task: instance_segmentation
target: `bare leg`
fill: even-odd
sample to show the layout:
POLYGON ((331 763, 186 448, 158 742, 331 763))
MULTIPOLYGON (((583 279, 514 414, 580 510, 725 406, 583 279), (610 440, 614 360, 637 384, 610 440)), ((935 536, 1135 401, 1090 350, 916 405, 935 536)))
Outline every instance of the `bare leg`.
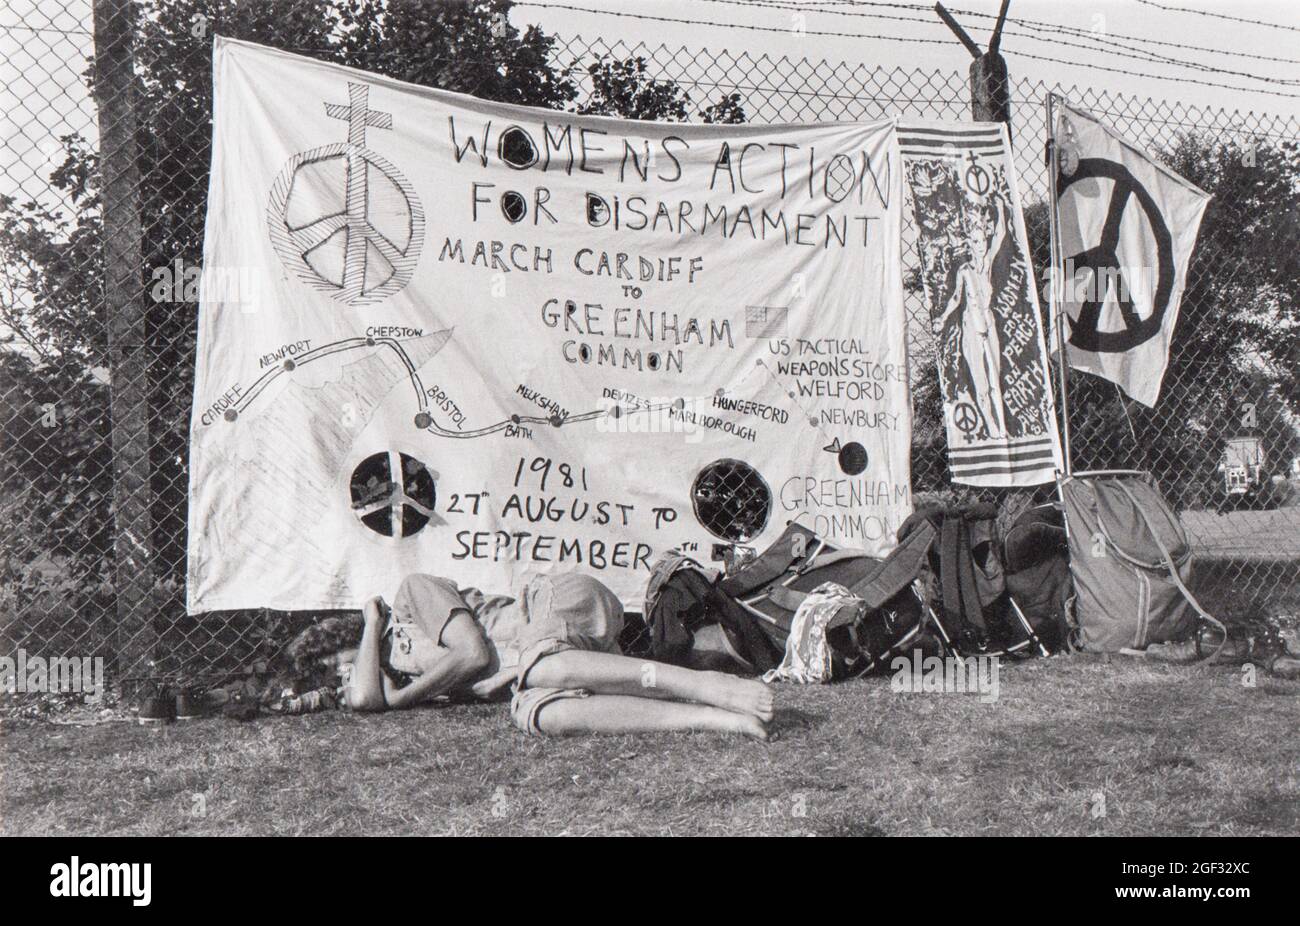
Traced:
POLYGON ((385 701, 382 685, 379 647, 383 629, 382 599, 375 598, 366 602, 363 608, 364 624, 362 636, 353 665, 351 683, 347 692, 347 700, 350 707, 358 711, 379 711, 384 709, 385 701))
POLYGON ((755 739, 766 740, 768 735, 764 724, 755 716, 735 713, 711 706, 616 695, 597 695, 584 699, 569 698, 553 701, 542 708, 537 715, 537 725, 548 735, 595 733, 607 734, 668 731, 712 731, 741 734, 755 739))
POLYGON ((587 689, 598 694, 698 702, 732 712, 752 715, 765 723, 773 719, 774 697, 770 687, 756 680, 743 679, 717 672, 705 672, 609 653, 567 650, 544 657, 528 672, 526 683, 531 687, 587 689))

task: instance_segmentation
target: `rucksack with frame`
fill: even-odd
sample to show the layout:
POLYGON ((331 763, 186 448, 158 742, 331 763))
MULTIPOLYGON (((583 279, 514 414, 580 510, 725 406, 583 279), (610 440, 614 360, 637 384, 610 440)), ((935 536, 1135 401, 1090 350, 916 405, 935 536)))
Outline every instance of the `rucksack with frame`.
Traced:
MULTIPOLYGON (((1076 604, 1074 611, 1076 644, 1083 651, 1102 653, 1144 649, 1151 644, 1184 640, 1196 633, 1198 619, 1214 627, 1223 637, 1211 656, 1216 655, 1228 638, 1225 626, 1203 608, 1186 585, 1191 573, 1192 546, 1184 527, 1147 472, 1133 470, 1079 472, 1057 479, 1064 510, 1076 604)), ((1199 652, 1200 634, 1195 635, 1199 652)))

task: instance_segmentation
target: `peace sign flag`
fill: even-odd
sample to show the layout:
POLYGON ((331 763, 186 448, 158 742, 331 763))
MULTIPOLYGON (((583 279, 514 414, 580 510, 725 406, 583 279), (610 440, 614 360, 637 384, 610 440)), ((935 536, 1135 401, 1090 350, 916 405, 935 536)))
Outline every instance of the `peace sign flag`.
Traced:
POLYGON ((1070 366, 1113 381, 1135 400, 1154 408, 1160 391, 1191 253, 1210 196, 1164 166, 1085 111, 1061 105, 1055 129, 1058 169, 1056 185, 1060 265, 1052 291, 1053 319, 1063 318, 1067 327, 1066 350, 1070 366))

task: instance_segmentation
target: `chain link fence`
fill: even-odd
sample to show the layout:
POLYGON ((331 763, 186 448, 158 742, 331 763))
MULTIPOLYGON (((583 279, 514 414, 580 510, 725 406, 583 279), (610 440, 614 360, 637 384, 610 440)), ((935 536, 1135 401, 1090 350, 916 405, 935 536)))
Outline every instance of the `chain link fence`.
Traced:
MULTIPOLYGON (((490 98, 635 117, 766 123, 913 117, 965 120, 971 107, 966 75, 684 47, 650 46, 516 31, 499 18, 505 0, 477 4, 479 55, 430 44, 423 52, 394 47, 406 30, 372 28, 361 1, 237 5, 225 0, 157 0, 139 5, 121 30, 96 32, 90 2, 17 2, 0 11, 0 103, 8 121, 0 168, 0 370, 0 532, 3 536, 0 651, 106 657, 117 681, 166 678, 174 683, 211 681, 267 657, 313 615, 251 612, 184 615, 187 456, 198 279, 207 184, 211 36, 217 32, 490 98), (115 209, 138 221, 139 261, 114 250, 115 209), (100 150, 114 138, 133 152, 128 172, 101 178, 100 150), (124 325, 115 296, 123 282, 142 309, 124 325), (127 79, 114 85, 107 61, 125 62, 127 79)), ((1197 540, 1197 584, 1211 605, 1231 618, 1258 619, 1295 606, 1300 579, 1300 507, 1296 506, 1300 353, 1296 300, 1300 297, 1300 159, 1296 119, 1205 108, 1012 78, 1012 134, 1038 279, 1046 280, 1047 233, 1044 99, 1050 90, 1093 112, 1215 195, 1201 228, 1161 402, 1154 411, 1123 399, 1111 384, 1078 374, 1069 381, 1075 469, 1138 468, 1152 471, 1197 540)), ((914 395, 913 482, 919 496, 957 494, 948 479, 930 326, 916 274, 915 231, 904 228, 914 395)), ((723 473, 706 516, 722 518, 733 504, 722 494, 735 475, 723 473)))

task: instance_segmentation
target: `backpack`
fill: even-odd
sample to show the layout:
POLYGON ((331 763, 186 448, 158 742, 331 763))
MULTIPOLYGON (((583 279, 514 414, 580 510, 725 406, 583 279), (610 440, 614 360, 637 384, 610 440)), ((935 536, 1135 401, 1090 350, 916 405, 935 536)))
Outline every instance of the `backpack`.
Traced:
POLYGON ((1073 603, 1073 586, 1070 575, 1068 545, 1063 510, 1057 502, 1028 507, 1010 525, 1002 538, 1004 579, 1008 593, 1046 648, 1053 653, 1066 648, 1070 630, 1070 613, 1073 603))
MULTIPOLYGON (((768 549, 730 575, 722 576, 673 551, 656 561, 645 597, 645 619, 650 632, 650 658, 682 665, 697 629, 705 623, 719 623, 736 653, 762 673, 780 665, 797 611, 811 592, 828 582, 845 587, 858 601, 837 613, 827 629, 826 640, 831 652, 831 678, 840 679, 867 673, 912 641, 920 632, 923 608, 909 588, 919 569, 906 563, 910 551, 905 547, 884 561, 854 550, 840 550, 794 521, 768 549)), ((911 558, 920 562, 914 549, 911 558)))
POLYGON ((772 668, 780 658, 765 635, 756 627, 751 616, 718 588, 720 573, 677 551, 668 551, 653 564, 645 595, 643 619, 645 623, 649 658, 674 665, 688 665, 696 631, 707 625, 720 624, 733 650, 742 661, 761 671, 772 668))
POLYGON ((946 650, 960 655, 1011 654, 1034 648, 1046 656, 1048 650, 1014 599, 1007 592, 1005 571, 999 552, 996 527, 997 506, 980 502, 951 506, 926 506, 917 510, 903 522, 898 531, 899 541, 914 540, 925 547, 930 570, 939 585, 933 610, 934 626, 946 650))
POLYGON ((1116 652, 1126 648, 1143 649, 1151 644, 1186 639, 1195 631, 1198 617, 1218 628, 1226 642, 1226 628, 1202 609, 1185 584, 1190 572, 1191 546, 1183 525, 1147 473, 1136 471, 1096 471, 1065 476, 1058 481, 1068 529, 1069 561, 1076 593, 1075 613, 1077 645, 1088 652, 1116 652))

